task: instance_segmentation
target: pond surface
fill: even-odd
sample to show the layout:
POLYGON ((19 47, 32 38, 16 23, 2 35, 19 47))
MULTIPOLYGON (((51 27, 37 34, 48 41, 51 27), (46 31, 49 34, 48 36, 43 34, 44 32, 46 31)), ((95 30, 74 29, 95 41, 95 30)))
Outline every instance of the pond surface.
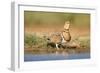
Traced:
POLYGON ((55 53, 57 54, 54 53, 52 54, 43 54, 39 55, 29 54, 24 54, 24 60, 25 62, 32 61, 44 61, 57 60, 72 60, 75 59, 73 60, 78 59, 89 59, 90 57, 90 53, 80 53, 66 54, 59 54, 55 53))

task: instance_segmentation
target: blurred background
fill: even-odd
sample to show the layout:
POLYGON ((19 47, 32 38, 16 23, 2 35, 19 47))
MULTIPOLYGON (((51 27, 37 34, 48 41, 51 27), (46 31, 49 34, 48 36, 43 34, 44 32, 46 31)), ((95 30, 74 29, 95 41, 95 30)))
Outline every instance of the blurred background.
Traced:
POLYGON ((90 14, 84 13, 70 13, 64 12, 66 13, 62 12, 64 13, 60 12, 45 12, 37 11, 39 12, 35 11, 25 11, 24 14, 24 18, 25 32, 28 33, 39 32, 37 33, 42 32, 48 32, 46 33, 55 32, 61 32, 63 29, 65 21, 70 21, 71 23, 70 27, 71 35, 74 36, 86 35, 90 35, 90 14))
POLYGON ((24 16, 25 22, 24 20, 25 26, 26 27, 30 27, 34 26, 39 27, 48 27, 46 26, 53 27, 62 27, 64 25, 65 21, 69 21, 73 24, 70 26, 80 27, 84 27, 82 26, 87 27, 91 26, 90 25, 90 14, 80 13, 63 13, 59 12, 61 13, 57 12, 41 12, 37 11, 39 12, 33 11, 26 11, 24 12, 24 16))

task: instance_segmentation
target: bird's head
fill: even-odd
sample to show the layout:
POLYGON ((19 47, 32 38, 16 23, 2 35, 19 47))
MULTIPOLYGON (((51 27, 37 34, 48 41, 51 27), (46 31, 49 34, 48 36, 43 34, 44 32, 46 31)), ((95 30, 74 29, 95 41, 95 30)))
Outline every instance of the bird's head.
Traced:
POLYGON ((70 26, 70 21, 66 21, 64 26, 65 27, 63 28, 68 30, 70 26))

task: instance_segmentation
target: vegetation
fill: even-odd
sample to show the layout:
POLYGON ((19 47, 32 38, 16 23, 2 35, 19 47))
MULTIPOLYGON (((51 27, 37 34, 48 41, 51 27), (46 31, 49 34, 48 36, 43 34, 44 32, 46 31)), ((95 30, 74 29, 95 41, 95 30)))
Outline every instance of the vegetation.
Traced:
MULTIPOLYGON (((34 53, 32 54, 40 53, 38 54, 43 53, 48 53, 49 52, 50 53, 55 52, 58 50, 53 47, 47 47, 47 43, 48 43, 46 38, 37 36, 37 35, 26 34, 25 37, 24 41, 25 43, 24 48, 25 46, 26 51, 24 52, 34 53), (29 50, 31 51, 28 51, 29 50)), ((66 48, 68 47, 64 48, 60 48, 59 52, 60 51, 64 51, 64 50, 68 52, 70 52, 74 50, 76 52, 90 52, 90 38, 85 36, 86 37, 81 37, 75 38, 69 43, 73 45, 72 43, 74 42, 76 45, 78 44, 80 47, 75 46, 77 47, 75 48, 76 47, 72 48, 73 47, 66 48)))
POLYGON ((80 13, 69 13, 55 12, 47 12, 39 11, 41 12, 37 11, 39 12, 35 11, 25 11, 24 15, 24 19, 25 21, 24 20, 25 26, 48 26, 46 25, 51 26, 59 25, 57 26, 60 27, 61 27, 63 23, 64 25, 65 21, 71 21, 72 25, 70 26, 84 26, 89 27, 90 21, 90 14, 80 13))
POLYGON ((83 36, 81 37, 80 37, 77 39, 80 44, 81 47, 84 48, 90 49, 90 37, 88 36, 83 36))
POLYGON ((48 41, 44 38, 42 38, 38 36, 37 37, 34 33, 34 35, 30 34, 25 34, 24 43, 25 41, 25 48, 42 48, 46 47, 47 42, 45 41, 48 41))

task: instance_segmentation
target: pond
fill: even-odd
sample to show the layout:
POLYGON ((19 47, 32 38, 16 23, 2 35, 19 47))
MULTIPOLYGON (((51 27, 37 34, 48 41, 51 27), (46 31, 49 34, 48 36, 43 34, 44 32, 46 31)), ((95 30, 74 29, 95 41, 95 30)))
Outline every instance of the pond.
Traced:
POLYGON ((82 59, 89 59, 90 57, 90 53, 80 53, 66 54, 61 54, 54 53, 50 54, 40 54, 42 55, 36 54, 38 55, 30 54, 24 54, 24 60, 25 62, 34 61, 45 61, 58 60, 69 60, 82 59))

